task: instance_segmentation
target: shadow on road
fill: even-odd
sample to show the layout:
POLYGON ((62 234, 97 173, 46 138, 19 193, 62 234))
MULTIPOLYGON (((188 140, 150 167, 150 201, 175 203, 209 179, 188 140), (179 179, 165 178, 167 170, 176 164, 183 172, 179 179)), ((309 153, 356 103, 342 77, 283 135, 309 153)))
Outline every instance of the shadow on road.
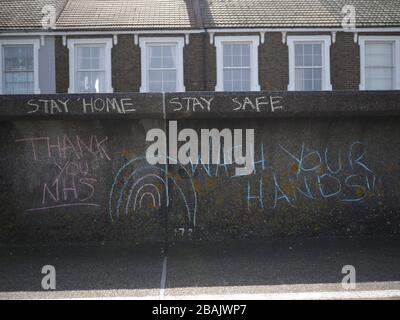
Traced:
MULTIPOLYGON (((357 272, 357 282, 400 281, 400 239, 348 239, 320 240, 281 240, 269 241, 176 243, 170 246, 168 253, 166 288, 242 286, 258 286, 275 285, 340 283, 344 275, 340 273, 344 265, 353 265, 357 272)), ((42 269, 43 265, 54 265, 57 273, 57 291, 68 290, 159 289, 162 270, 163 257, 160 244, 139 245, 135 246, 124 244, 96 245, 8 246, 4 245, 0 247, 0 292, 23 291, 41 291, 42 269)))

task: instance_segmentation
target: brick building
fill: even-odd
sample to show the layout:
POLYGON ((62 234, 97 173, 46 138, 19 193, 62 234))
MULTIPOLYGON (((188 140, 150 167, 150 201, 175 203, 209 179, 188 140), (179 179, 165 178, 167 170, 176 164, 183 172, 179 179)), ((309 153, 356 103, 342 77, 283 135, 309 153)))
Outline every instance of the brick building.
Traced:
POLYGON ((1 0, 0 15, 0 94, 158 92, 288 90, 292 91, 333 90, 400 90, 400 1, 362 0, 288 0, 272 1, 250 0, 62 0, 1 0))

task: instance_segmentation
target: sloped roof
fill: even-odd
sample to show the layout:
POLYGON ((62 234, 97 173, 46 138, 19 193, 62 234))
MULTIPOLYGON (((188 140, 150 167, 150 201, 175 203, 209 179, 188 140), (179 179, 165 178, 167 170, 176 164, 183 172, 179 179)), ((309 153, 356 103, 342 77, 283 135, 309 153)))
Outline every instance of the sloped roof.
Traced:
POLYGON ((42 11, 44 7, 49 5, 55 7, 56 17, 57 18, 68 0, 0 0, 0 30, 42 30, 42 20, 45 15, 42 11))
POLYGON ((197 27, 196 17, 191 4, 193 0, 69 0, 68 4, 58 20, 56 29, 161 29, 188 29, 197 27))
POLYGON ((356 27, 400 27, 400 0, 0 0, 0 31, 25 31, 40 30, 43 16, 42 9, 45 5, 54 5, 57 12, 56 30, 133 30, 190 29, 203 27, 208 28, 285 28, 308 27, 325 27, 340 28, 343 17, 342 9, 346 4, 354 5, 356 12, 356 27))
POLYGON ((337 27, 341 27, 342 22, 344 15, 341 9, 346 5, 353 5, 356 13, 356 27, 383 27, 400 26, 400 0, 200 0, 200 3, 204 27, 208 28, 261 27, 337 27))

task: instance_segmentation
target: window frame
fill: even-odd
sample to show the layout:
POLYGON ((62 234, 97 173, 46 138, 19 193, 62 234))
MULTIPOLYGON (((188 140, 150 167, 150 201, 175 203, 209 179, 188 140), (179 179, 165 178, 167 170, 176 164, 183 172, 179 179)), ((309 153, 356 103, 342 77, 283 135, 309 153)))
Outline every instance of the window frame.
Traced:
POLYGON ((376 36, 370 35, 372 36, 359 36, 359 41, 358 41, 360 49, 360 81, 359 90, 364 91, 383 91, 385 90, 376 89, 370 90, 366 89, 366 61, 365 57, 366 51, 366 42, 383 42, 381 43, 394 42, 394 80, 395 82, 393 90, 400 90, 400 36, 376 36))
POLYGON ((0 39, 0 78, 1 76, 0 83, 0 94, 4 94, 3 85, 4 76, 3 71, 3 63, 4 65, 3 56, 3 46, 33 46, 33 69, 34 77, 33 75, 34 81, 34 92, 31 94, 40 94, 41 92, 40 88, 39 71, 39 59, 40 39, 0 39))
POLYGON ((113 42, 112 38, 89 38, 89 39, 78 38, 76 39, 68 39, 69 59, 69 86, 68 93, 73 94, 77 93, 76 86, 75 78, 77 70, 76 67, 76 54, 75 54, 77 46, 82 45, 105 45, 105 57, 104 55, 105 63, 105 73, 106 71, 105 80, 106 82, 105 87, 105 91, 99 93, 113 93, 112 80, 112 56, 111 52, 113 47, 113 42))
POLYGON ((258 52, 260 41, 258 34, 251 36, 215 36, 214 42, 216 49, 217 83, 214 91, 220 92, 224 92, 224 75, 223 46, 225 44, 251 44, 250 63, 250 91, 254 91, 256 92, 261 90, 259 82, 259 67, 258 52))
POLYGON ((139 44, 141 51, 141 82, 140 93, 149 93, 148 71, 149 71, 147 67, 148 65, 149 58, 147 54, 148 52, 148 44, 174 44, 177 46, 176 55, 176 63, 177 61, 176 70, 176 92, 185 92, 186 90, 184 83, 184 67, 183 50, 185 45, 185 41, 183 37, 141 37, 139 40, 139 44))
POLYGON ((331 35, 310 35, 306 36, 287 36, 287 40, 289 61, 289 78, 288 91, 296 91, 295 78, 295 43, 314 43, 318 42, 322 43, 322 78, 321 91, 332 91, 331 77, 330 54, 330 49, 332 42, 331 35))

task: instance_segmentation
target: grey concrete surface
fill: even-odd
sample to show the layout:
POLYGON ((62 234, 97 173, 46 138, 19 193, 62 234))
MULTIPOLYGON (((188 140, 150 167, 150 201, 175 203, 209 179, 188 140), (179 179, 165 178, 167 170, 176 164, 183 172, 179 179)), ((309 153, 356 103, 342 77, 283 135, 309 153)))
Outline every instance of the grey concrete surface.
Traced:
MULTIPOLYGON (((10 246, 2 244, 0 248, 0 299, 87 299, 100 298, 123 299, 177 299, 191 297, 241 298, 245 299, 262 298, 269 294, 278 294, 291 298, 290 294, 303 293, 324 297, 327 293, 344 292, 341 283, 343 276, 341 272, 343 265, 352 265, 356 268, 357 292, 367 293, 374 299, 384 292, 400 292, 400 238, 381 238, 379 239, 337 239, 281 240, 267 241, 176 243, 171 245, 164 256, 160 244, 132 245, 128 244, 76 245, 31 246, 27 245, 10 246), (57 286, 55 291, 43 291, 41 287, 41 267, 48 264, 55 265, 57 286), (165 270, 162 264, 167 257, 165 270), (165 289, 162 281, 164 271, 165 289)), ((383 296, 383 298, 397 298, 392 296, 383 296)))
POLYGON ((69 241, 85 243, 89 241, 163 241, 166 237, 178 241, 207 240, 214 241, 293 236, 383 236, 400 234, 399 195, 400 153, 399 92, 252 92, 231 93, 195 92, 163 95, 159 94, 71 95, 0 96, 0 241, 19 242, 40 242, 69 241), (176 159, 178 151, 188 151, 183 142, 176 139, 184 129, 193 129, 193 156, 200 152, 202 130, 224 130, 228 137, 211 144, 208 150, 223 150, 229 154, 234 144, 243 145, 243 139, 233 139, 236 133, 254 129, 254 139, 245 139, 248 148, 246 166, 253 174, 241 174, 237 155, 233 164, 204 164, 206 156, 202 156, 201 164, 175 164, 169 159, 170 166, 154 164, 150 159, 163 154, 176 159), (167 135, 169 148, 163 151, 167 135), (147 136, 155 134, 155 143, 147 136))

